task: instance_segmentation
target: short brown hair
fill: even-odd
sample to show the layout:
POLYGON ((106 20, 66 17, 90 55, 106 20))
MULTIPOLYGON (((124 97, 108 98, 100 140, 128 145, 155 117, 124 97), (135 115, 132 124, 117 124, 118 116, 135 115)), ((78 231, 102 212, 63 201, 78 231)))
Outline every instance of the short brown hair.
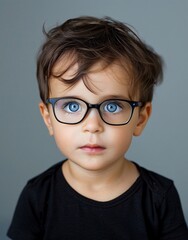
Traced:
POLYGON ((48 32, 44 31, 46 39, 39 52, 37 62, 37 76, 40 94, 42 100, 44 103, 49 96, 49 79, 53 74, 52 70, 56 62, 68 54, 74 55, 70 68, 73 64, 78 63, 78 70, 75 76, 69 81, 63 80, 68 84, 75 84, 80 78, 84 79, 92 66, 102 60, 107 66, 115 61, 120 61, 122 65, 125 69, 129 69, 129 73, 131 77, 132 93, 139 92, 140 101, 145 102, 152 101, 154 86, 162 81, 163 69, 163 62, 161 57, 150 47, 142 41, 128 25, 108 17, 100 18, 85 16, 67 20, 65 23, 53 28, 48 32))

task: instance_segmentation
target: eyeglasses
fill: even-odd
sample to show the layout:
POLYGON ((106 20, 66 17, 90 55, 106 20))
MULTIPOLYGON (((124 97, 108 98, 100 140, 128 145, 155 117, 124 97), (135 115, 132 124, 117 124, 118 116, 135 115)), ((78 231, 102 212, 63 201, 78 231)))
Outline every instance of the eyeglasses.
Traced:
POLYGON ((51 104, 52 104, 54 116, 60 123, 69 124, 77 124, 81 122, 85 118, 88 113, 90 109, 94 108, 97 109, 102 120, 107 124, 116 126, 120 125, 124 125, 128 123, 131 120, 135 107, 139 107, 143 105, 142 102, 137 101, 133 101, 118 99, 112 99, 106 100, 98 104, 92 104, 88 103, 85 101, 77 98, 69 97, 63 97, 59 98, 51 98, 47 99, 46 103, 51 104))

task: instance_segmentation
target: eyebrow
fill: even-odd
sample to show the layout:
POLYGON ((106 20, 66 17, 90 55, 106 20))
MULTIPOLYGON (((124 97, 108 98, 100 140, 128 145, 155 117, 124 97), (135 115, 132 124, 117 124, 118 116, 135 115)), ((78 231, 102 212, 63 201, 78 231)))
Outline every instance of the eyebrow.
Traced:
POLYGON ((126 97, 122 95, 108 95, 103 98, 108 99, 117 99, 130 100, 129 97, 126 97))
MULTIPOLYGON (((128 97, 126 97, 122 95, 105 95, 107 96, 103 96, 99 97, 99 101, 97 102, 102 102, 107 100, 114 99, 129 100, 133 100, 128 97)), ((84 98, 83 96, 73 95, 65 95, 67 96, 62 96, 62 98, 75 98, 85 101, 89 101, 85 99, 84 98)))

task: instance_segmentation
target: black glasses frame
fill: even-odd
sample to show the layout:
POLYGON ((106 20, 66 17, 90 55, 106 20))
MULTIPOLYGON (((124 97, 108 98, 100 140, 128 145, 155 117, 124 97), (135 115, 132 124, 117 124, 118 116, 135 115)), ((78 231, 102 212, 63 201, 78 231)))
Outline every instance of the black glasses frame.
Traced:
POLYGON ((98 104, 91 104, 79 98, 71 97, 61 97, 57 98, 48 98, 46 101, 47 104, 51 104, 53 109, 53 113, 57 121, 64 124, 73 125, 78 124, 84 120, 88 113, 90 109, 94 108, 97 109, 100 116, 103 121, 104 122, 109 125, 115 126, 119 126, 128 124, 130 121, 132 117, 135 107, 139 107, 143 106, 143 103, 139 101, 133 101, 122 99, 107 99, 102 102, 98 104), (69 123, 61 121, 57 118, 55 111, 55 105, 57 101, 61 100, 62 99, 73 99, 81 101, 85 103, 87 107, 87 110, 83 117, 79 122, 73 123, 69 123), (104 102, 109 101, 114 101, 114 100, 127 102, 131 107, 132 111, 131 110, 130 118, 126 122, 119 124, 112 124, 105 121, 102 116, 100 109, 100 107, 104 102))

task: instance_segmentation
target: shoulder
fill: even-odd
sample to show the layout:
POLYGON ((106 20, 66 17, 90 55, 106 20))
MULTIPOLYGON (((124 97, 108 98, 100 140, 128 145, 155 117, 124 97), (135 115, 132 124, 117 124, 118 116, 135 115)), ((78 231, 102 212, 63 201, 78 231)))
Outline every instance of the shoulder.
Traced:
POLYGON ((32 185, 39 184, 45 182, 53 177, 56 172, 61 168, 63 161, 59 162, 49 168, 43 172, 29 180, 27 184, 31 186, 32 185))
POLYGON ((174 184, 173 180, 170 179, 157 173, 142 167, 138 166, 138 167, 140 171, 140 177, 142 182, 142 186, 143 194, 146 201, 146 199, 154 204, 154 206, 161 209, 161 215, 163 211, 163 215, 164 214, 172 208, 176 211, 176 217, 179 213, 182 217, 182 209, 179 194, 174 184))
POLYGON ((29 239, 29 235, 35 236, 39 236, 37 239, 43 239, 40 237, 41 232, 40 228, 45 221, 46 211, 49 203, 49 199, 53 191, 54 186, 55 186, 58 173, 62 166, 62 162, 59 162, 48 169, 42 173, 28 181, 26 185, 22 191, 19 197, 16 207, 11 225, 8 233, 13 239, 16 235, 20 239, 29 239))
POLYGON ((158 216, 159 223, 162 227, 161 232, 161 236, 168 234, 168 239, 187 239, 187 228, 183 212, 179 195, 177 190, 174 184, 173 180, 170 179, 155 172, 149 170, 145 168, 138 166, 138 168, 140 171, 140 177, 142 181, 144 200, 142 206, 146 205, 145 206, 146 211, 149 219, 152 219, 151 222, 153 222, 153 216, 158 216))
POLYGON ((173 180, 170 179, 162 175, 147 169, 143 167, 137 165, 138 168, 140 172, 141 179, 142 179, 144 183, 151 192, 161 198, 165 198, 165 197, 171 190, 175 189, 174 183, 173 180))
POLYGON ((29 180, 25 186, 21 194, 21 196, 25 198, 29 198, 34 200, 39 199, 44 199, 49 194, 50 190, 53 186, 55 183, 55 178, 56 180, 58 170, 61 168, 63 161, 61 161, 54 165, 49 168, 43 172, 29 180))

